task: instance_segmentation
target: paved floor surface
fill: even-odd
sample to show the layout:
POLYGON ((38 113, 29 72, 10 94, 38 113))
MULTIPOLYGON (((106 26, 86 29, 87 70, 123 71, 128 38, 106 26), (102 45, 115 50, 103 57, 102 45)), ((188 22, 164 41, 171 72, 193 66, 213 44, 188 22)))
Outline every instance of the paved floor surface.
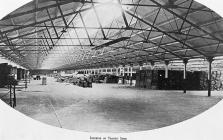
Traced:
POLYGON ((166 91, 139 89, 116 84, 93 84, 93 88, 84 88, 65 83, 59 83, 53 78, 47 78, 47 85, 41 85, 41 81, 36 81, 32 80, 28 89, 17 92, 17 105, 15 109, 35 119, 50 125, 79 131, 92 132, 131 132, 154 129, 170 125, 189 119, 205 111, 214 105, 222 99, 221 92, 214 92, 214 97, 206 97, 208 91, 191 91, 187 94, 183 94, 182 91, 166 91))

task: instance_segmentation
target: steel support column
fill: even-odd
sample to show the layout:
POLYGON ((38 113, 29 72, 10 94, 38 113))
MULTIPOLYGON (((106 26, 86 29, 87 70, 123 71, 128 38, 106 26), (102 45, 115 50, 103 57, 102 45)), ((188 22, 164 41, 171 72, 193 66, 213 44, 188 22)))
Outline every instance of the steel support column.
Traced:
POLYGON ((151 69, 152 73, 151 86, 153 86, 154 78, 154 68, 155 62, 153 61, 149 62, 151 63, 151 69))
POLYGON ((111 69, 110 74, 113 74, 113 68, 111 66, 110 71, 111 69))
POLYGON ((188 59, 184 59, 183 61, 184 65, 183 80, 183 85, 182 85, 184 90, 182 91, 185 93, 186 93, 187 87, 187 74, 186 76, 187 67, 188 59))
POLYGON ((143 68, 143 64, 141 63, 139 63, 139 70, 142 70, 143 68))
POLYGON ((209 61, 208 62, 208 81, 207 79, 208 85, 208 97, 212 96, 211 95, 211 82, 212 70, 212 66, 213 58, 211 57, 206 59, 209 61))
POLYGON ((164 86, 163 84, 164 88, 165 89, 169 89, 169 82, 168 77, 169 79, 168 71, 169 67, 168 69, 169 61, 165 61, 165 73, 164 86))
POLYGON ((169 61, 165 61, 165 79, 168 79, 168 69, 169 61))
POLYGON ((122 65, 122 69, 123 71, 122 75, 123 77, 122 84, 125 84, 125 65, 122 65))
POLYGON ((119 67, 116 67, 116 76, 119 76, 119 67))
POLYGON ((151 70, 153 71, 154 70, 154 66, 155 64, 152 60, 151 65, 151 70))
POLYGON ((133 74, 133 64, 130 64, 130 85, 132 85, 132 81, 133 77, 132 78, 133 74))

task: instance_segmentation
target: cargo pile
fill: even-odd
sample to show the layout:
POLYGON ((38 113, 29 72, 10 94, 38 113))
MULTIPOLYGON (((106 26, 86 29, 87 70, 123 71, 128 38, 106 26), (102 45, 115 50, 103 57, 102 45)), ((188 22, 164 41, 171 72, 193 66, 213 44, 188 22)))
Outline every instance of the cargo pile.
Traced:
MULTIPOLYGON (((223 72, 221 71, 214 71, 213 70, 212 75, 211 79, 212 77, 212 81, 211 85, 212 83, 211 89, 214 90, 223 90, 223 72)), ((208 88, 207 80, 208 78, 208 74, 206 72, 202 72, 200 80, 200 88, 203 90, 207 90, 208 88)))
POLYGON ((214 71, 216 72, 212 72, 212 90, 223 90, 223 72, 221 71, 214 71))
MULTIPOLYGON (((8 65, 7 63, 4 63, 0 64, 0 87, 2 88, 6 86, 7 85, 17 85, 18 81, 17 83, 17 75, 19 72, 17 74, 17 72, 16 68, 11 66, 12 65, 8 65)), ((19 78, 18 80, 20 80, 19 78)))
POLYGON ((79 74, 70 74, 62 75, 59 74, 54 76, 57 80, 57 82, 61 82, 72 83, 74 85, 76 85, 82 87, 92 87, 92 79, 89 75, 79 74))
POLYGON ((120 77, 118 76, 113 75, 109 74, 99 74, 95 75, 79 74, 56 74, 55 73, 54 78, 58 79, 55 81, 60 82, 62 82, 71 83, 75 85, 77 85, 81 87, 92 87, 92 83, 118 83, 120 77))
POLYGON ((114 75, 108 74, 99 74, 95 75, 92 75, 90 76, 92 80, 92 82, 97 83, 118 83, 119 77, 114 75))
MULTIPOLYGON (((136 76, 136 84, 135 86, 139 88, 157 89, 164 90, 183 90, 184 87, 188 90, 207 90, 208 86, 207 82, 208 76, 207 72, 198 71, 190 72, 186 72, 187 78, 185 81, 183 78, 183 71, 168 71, 168 77, 166 80, 165 75, 165 71, 163 70, 140 70, 142 71, 137 71, 136 76)), ((212 71, 212 90, 222 90, 223 88, 223 73, 221 72, 214 71, 213 73, 212 71)))

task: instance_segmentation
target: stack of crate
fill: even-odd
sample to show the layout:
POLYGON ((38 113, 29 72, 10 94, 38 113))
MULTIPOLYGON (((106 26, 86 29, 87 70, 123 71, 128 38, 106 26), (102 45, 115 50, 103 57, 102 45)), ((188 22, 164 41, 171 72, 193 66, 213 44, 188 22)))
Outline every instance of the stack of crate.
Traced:
POLYGON ((148 70, 139 70, 141 71, 137 71, 136 74, 136 82, 135 86, 141 88, 155 89, 157 88, 158 80, 158 71, 148 70))
MULTIPOLYGON (((168 77, 166 80, 165 75, 165 71, 163 70, 141 70, 136 72, 136 84, 135 86, 139 88, 157 89, 164 90, 182 90, 185 88, 188 90, 206 90, 207 88, 207 72, 197 71, 191 72, 186 72, 187 78, 185 81, 183 78, 183 71, 168 71, 168 77)), ((219 72, 212 72, 212 90, 218 90, 222 89, 223 85, 222 84, 223 79, 221 79, 223 73, 219 72)))
MULTIPOLYGON (((211 83, 211 89, 214 90, 222 90, 223 88, 223 72, 221 71, 213 71, 211 77, 212 82, 211 83)), ((207 80, 208 78, 208 73, 206 72, 202 72, 200 76, 200 90, 207 90, 208 88, 207 80)))
POLYGON ((21 68, 18 68, 17 71, 17 80, 21 80, 25 78, 25 70, 21 68))
POLYGON ((6 86, 8 84, 10 73, 11 75, 12 70, 12 66, 10 66, 6 63, 2 63, 1 65, 0 63, 0 86, 1 88, 6 86))

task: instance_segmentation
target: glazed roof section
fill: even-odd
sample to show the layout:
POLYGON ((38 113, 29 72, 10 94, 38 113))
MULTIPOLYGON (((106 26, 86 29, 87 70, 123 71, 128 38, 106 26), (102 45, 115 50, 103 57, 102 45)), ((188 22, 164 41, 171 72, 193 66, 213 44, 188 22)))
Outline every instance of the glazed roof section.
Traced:
POLYGON ((0 20, 0 41, 1 55, 29 69, 37 69, 41 68, 48 69, 55 69, 72 68, 76 69, 102 67, 127 64, 135 64, 151 62, 173 61, 178 60, 215 57, 223 56, 223 19, 213 11, 193 0, 35 0, 19 8, 0 20))

